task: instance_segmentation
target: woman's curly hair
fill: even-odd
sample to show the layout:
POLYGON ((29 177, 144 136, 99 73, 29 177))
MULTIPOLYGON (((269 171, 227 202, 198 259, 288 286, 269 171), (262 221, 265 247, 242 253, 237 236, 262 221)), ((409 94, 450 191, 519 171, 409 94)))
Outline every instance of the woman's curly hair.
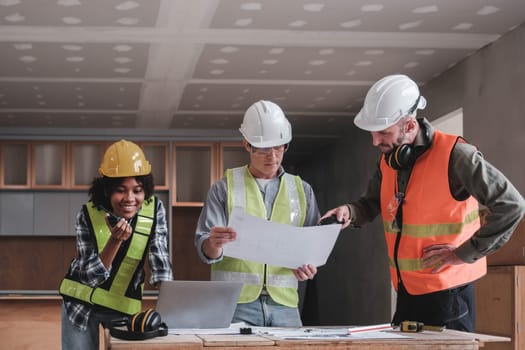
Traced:
MULTIPOLYGON (((94 178, 88 193, 90 199, 96 207, 102 207, 110 211, 112 210, 110 199, 112 194, 115 190, 127 177, 118 177, 114 178, 103 176, 94 178)), ((134 176, 137 182, 143 186, 146 201, 150 201, 154 193, 154 182, 152 173, 147 175, 134 176)))

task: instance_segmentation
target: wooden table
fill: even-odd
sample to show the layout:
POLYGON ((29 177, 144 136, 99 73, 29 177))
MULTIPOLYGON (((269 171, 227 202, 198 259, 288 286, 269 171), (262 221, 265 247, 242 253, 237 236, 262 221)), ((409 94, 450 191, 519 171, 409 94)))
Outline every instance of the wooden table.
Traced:
POLYGON ((509 338, 471 333, 460 332, 452 330, 446 330, 442 332, 401 333, 411 338, 393 339, 359 339, 343 338, 328 340, 288 340, 264 335, 170 335, 142 341, 128 341, 112 338, 106 333, 108 337, 106 343, 108 349, 168 349, 191 350, 301 350, 326 350, 330 349, 343 350, 347 349, 374 350, 476 350, 482 348, 485 342, 501 342, 510 341, 509 338))

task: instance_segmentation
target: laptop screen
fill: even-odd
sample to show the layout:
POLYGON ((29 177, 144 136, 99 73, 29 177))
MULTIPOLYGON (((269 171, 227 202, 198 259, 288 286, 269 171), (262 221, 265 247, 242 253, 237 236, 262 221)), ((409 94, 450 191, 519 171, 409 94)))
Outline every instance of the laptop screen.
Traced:
POLYGON ((160 288, 156 309, 160 314, 164 322, 171 328, 226 328, 230 326, 243 284, 242 282, 224 281, 163 281, 160 288))

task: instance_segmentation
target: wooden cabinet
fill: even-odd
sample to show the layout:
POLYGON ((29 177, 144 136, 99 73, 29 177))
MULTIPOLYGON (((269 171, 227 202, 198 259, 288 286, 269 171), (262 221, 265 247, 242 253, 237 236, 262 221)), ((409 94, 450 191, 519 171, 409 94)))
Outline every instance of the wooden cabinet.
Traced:
POLYGON ((30 188, 30 166, 31 162, 30 153, 30 144, 23 142, 5 142, 0 145, 0 187, 6 188, 19 189, 30 188))
POLYGON ((33 188, 44 188, 48 189, 52 188, 61 189, 67 186, 68 181, 67 176, 66 160, 67 144, 62 142, 36 142, 31 144, 32 155, 31 180, 31 184, 33 188))
POLYGON ((514 266, 497 266, 489 267, 487 275, 478 281, 475 286, 476 294, 476 332, 486 334, 509 337, 513 340, 509 343, 488 343, 482 348, 485 350, 520 350, 525 349, 525 266, 512 265, 514 266))
POLYGON ((196 225, 208 191, 212 183, 223 177, 225 169, 246 165, 249 161, 249 155, 240 142, 224 142, 226 143, 184 144, 176 143, 174 147, 173 164, 175 170, 173 190, 172 231, 171 249, 174 275, 176 279, 199 280, 208 280, 210 276, 210 266, 202 262, 198 256, 194 243, 196 225))
MULTIPOLYGON (((93 141, 79 142, 39 141, 5 141, 0 143, 0 188, 7 189, 88 189, 95 177, 99 176, 98 170, 105 151, 112 142, 93 141)), ((169 190, 169 177, 168 142, 138 142, 152 166, 156 189, 163 190, 169 190)))
MULTIPOLYGON (((169 190, 169 166, 168 147, 168 143, 164 142, 138 142, 139 146, 142 148, 146 158, 150 163, 152 167, 152 172, 154 179, 155 186, 155 190, 169 190)), ((169 205, 166 201, 164 205, 169 205)))
POLYGON ((210 186, 216 178, 217 158, 216 145, 212 143, 176 143, 173 148, 173 162, 174 170, 172 192, 173 206, 202 206, 210 186))
POLYGON ((219 179, 224 176, 224 171, 227 169, 241 166, 249 163, 250 159, 249 154, 246 150, 241 142, 230 142, 226 143, 221 143, 219 146, 219 165, 218 169, 219 173, 217 175, 219 179))
POLYGON ((101 142, 72 142, 70 145, 70 150, 68 158, 68 168, 71 173, 69 186, 68 187, 76 189, 88 189, 95 177, 99 176, 98 170, 105 150, 109 143, 101 142))

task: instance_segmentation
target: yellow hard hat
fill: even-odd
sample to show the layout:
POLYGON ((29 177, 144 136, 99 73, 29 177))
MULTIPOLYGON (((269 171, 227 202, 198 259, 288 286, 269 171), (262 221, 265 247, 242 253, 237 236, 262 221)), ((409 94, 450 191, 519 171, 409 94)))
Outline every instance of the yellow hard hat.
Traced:
POLYGON ((105 153, 99 169, 99 174, 109 177, 127 177, 145 175, 151 174, 151 165, 146 159, 142 150, 139 146, 132 142, 124 140, 121 140, 109 146, 105 153))

